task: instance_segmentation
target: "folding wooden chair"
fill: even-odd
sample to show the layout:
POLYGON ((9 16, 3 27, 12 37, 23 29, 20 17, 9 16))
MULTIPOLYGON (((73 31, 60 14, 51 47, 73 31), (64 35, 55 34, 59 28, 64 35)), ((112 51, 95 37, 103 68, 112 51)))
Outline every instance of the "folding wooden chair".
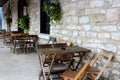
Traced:
POLYGON ((96 56, 94 60, 93 60, 91 65, 87 68, 87 73, 86 71, 87 76, 91 78, 93 80, 99 80, 102 74, 105 70, 108 65, 112 59, 114 55, 113 52, 105 50, 102 49, 96 56))
POLYGON ((87 60, 85 64, 81 69, 82 70, 76 71, 67 70, 61 74, 61 77, 65 80, 82 80, 83 76, 85 73, 85 72, 89 65, 91 61, 94 56, 94 55, 89 59, 87 60))
MULTIPOLYGON (((70 53, 66 54, 60 54, 58 55, 53 53, 49 53, 45 55, 43 55, 45 54, 41 55, 43 59, 44 58, 42 62, 42 64, 41 63, 41 62, 39 63, 44 66, 44 67, 48 67, 50 69, 48 70, 50 71, 46 72, 47 78, 48 79, 51 74, 56 74, 57 72, 57 74, 64 71, 65 70, 69 68, 70 62, 72 59, 72 55, 73 57, 72 53, 68 54, 70 53)), ((52 45, 53 47, 53 44, 43 44, 41 45, 37 45, 37 48, 39 49, 42 48, 40 49, 44 48, 53 48, 52 45)), ((54 43, 54 48, 62 48, 64 47, 65 48, 67 46, 66 43, 61 43, 59 44, 55 44, 54 43)), ((38 54, 39 58, 40 61, 40 59, 40 54, 38 54)), ((42 72, 40 72, 39 79, 40 77, 42 72)))

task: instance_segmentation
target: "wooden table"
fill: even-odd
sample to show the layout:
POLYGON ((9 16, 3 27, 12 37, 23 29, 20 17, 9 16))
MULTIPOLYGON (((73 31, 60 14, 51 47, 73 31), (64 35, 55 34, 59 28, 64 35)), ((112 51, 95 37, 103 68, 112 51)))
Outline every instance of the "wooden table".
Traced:
POLYGON ((31 47, 33 47, 35 50, 36 48, 38 37, 37 35, 33 35, 23 34, 12 34, 11 36, 12 40, 11 47, 11 50, 13 45, 13 50, 15 55, 16 49, 16 47, 17 45, 21 47, 19 48, 21 48, 25 51, 23 52, 28 52, 28 48, 31 47))
MULTIPOLYGON (((40 62, 40 69, 41 67, 40 76, 42 73, 44 80, 46 80, 47 80, 48 79, 49 75, 47 78, 47 79, 46 78, 45 72, 43 64, 44 64, 44 60, 42 59, 42 55, 46 55, 50 53, 52 53, 56 55, 59 54, 73 53, 79 53, 80 54, 79 57, 80 59, 75 69, 76 70, 77 69, 79 65, 82 60, 82 59, 85 54, 85 53, 90 52, 90 50, 85 48, 79 47, 66 47, 65 50, 61 50, 61 48, 43 48, 39 49, 41 48, 37 49, 37 50, 40 62)), ((51 65, 52 67, 52 64, 51 65)))

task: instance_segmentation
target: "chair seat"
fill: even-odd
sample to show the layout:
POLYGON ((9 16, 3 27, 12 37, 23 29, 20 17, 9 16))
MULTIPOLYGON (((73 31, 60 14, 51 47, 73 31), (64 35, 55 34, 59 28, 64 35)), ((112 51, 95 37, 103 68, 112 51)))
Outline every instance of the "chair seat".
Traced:
POLYGON ((77 71, 66 70, 66 71, 62 73, 61 77, 65 77, 70 79, 74 79, 78 73, 77 71))

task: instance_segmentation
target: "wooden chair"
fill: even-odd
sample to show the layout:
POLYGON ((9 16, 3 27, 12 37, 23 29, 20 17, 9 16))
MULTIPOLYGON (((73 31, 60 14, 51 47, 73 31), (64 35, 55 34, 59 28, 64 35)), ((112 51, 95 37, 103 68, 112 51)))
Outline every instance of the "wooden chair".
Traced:
MULTIPOLYGON (((37 47, 38 49, 41 48, 53 48, 54 45, 54 48, 63 48, 67 46, 66 43, 59 43, 57 44, 52 45, 54 44, 41 44, 39 45, 38 43, 37 47)), ((52 53, 50 53, 44 56, 45 57, 45 61, 44 64, 49 64, 53 61, 51 61, 54 54, 52 53)))
POLYGON ((7 30, 3 29, 1 30, 0 31, 0 38, 2 38, 3 40, 4 34, 7 32, 5 31, 7 30))
MULTIPOLYGON (((63 54, 59 54, 49 53, 44 56, 44 54, 42 58, 44 57, 43 61, 44 67, 48 67, 50 71, 48 72, 45 73, 49 76, 47 77, 48 79, 51 74, 59 74, 59 73, 64 71, 69 68, 70 64, 72 59, 73 53, 63 54)), ((53 44, 41 44, 43 45, 38 45, 38 47, 36 48, 53 48, 52 45, 53 47, 53 44)), ((54 48, 62 48, 64 47, 65 48, 67 46, 66 43, 61 43, 59 44, 55 44, 54 43, 54 48)), ((40 57, 39 58, 40 60, 40 57)))
POLYGON ((6 44, 10 44, 11 42, 11 32, 5 32, 3 35, 3 43, 6 44))
POLYGON ((100 77, 105 70, 108 65, 113 57, 114 55, 111 51, 107 51, 102 49, 98 54, 97 56, 96 54, 96 56, 92 62, 92 63, 87 69, 87 73, 86 71, 87 76, 91 78, 93 80, 99 80, 100 78, 100 77))
POLYGON ((26 48, 27 54, 29 50, 37 51, 36 50, 36 48, 38 37, 37 35, 26 35, 26 48))
POLYGON ((4 38, 4 36, 6 32, 6 31, 7 30, 4 29, 0 30, 2 38, 4 38))
POLYGON ((26 42, 25 41, 26 37, 24 36, 15 36, 13 37, 12 38, 12 44, 11 44, 13 47, 14 54, 16 54, 17 49, 23 50, 24 54, 25 52, 26 42))
POLYGON ((70 64, 73 56, 73 53, 67 53, 63 54, 56 54, 53 64, 51 71, 51 73, 57 73, 57 74, 62 72, 70 68, 70 64))
POLYGON ((81 69, 80 71, 75 71, 67 70, 61 74, 61 77, 65 80, 82 80, 82 78, 85 73, 85 72, 89 65, 91 61, 94 56, 94 55, 89 59, 87 60, 85 64, 81 69))
POLYGON ((49 37, 48 43, 46 44, 54 44, 56 42, 56 38, 54 37, 49 37))
POLYGON ((56 43, 66 43, 68 47, 72 46, 72 42, 68 41, 61 40, 57 40, 56 43))

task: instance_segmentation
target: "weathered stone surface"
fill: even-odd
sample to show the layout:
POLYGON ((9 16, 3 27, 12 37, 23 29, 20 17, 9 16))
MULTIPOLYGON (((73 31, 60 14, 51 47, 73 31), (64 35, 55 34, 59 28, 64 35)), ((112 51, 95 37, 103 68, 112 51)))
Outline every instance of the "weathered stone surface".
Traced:
POLYGON ((82 30, 88 31, 92 29, 91 25, 82 25, 82 30))
POLYGON ((98 36, 100 38, 104 38, 102 39, 106 38, 110 38, 110 34, 108 33, 99 33, 98 36))
POLYGON ((86 37, 90 37, 93 38, 97 37, 97 33, 93 32, 86 32, 86 37))
POLYGON ((119 12, 118 11, 120 10, 114 9, 108 9, 107 12, 106 16, 108 21, 118 21, 119 20, 119 16, 118 18, 119 15, 119 12), (114 14, 114 15, 113 16, 113 14, 114 14))
POLYGON ((92 17, 93 21, 98 22, 103 22, 105 19, 105 15, 99 14, 95 14, 97 15, 93 15, 93 19, 92 17))
POLYGON ((73 33, 73 37, 77 37, 78 35, 78 31, 74 31, 73 33))
POLYGON ((80 31, 79 34, 80 37, 85 37, 85 32, 84 31, 80 31))
POLYGON ((114 57, 114 60, 120 62, 120 55, 118 54, 117 53, 114 57))
POLYGON ((78 9, 83 9, 87 8, 88 5, 86 1, 84 0, 83 1, 79 1, 77 4, 77 6, 80 8, 78 9))
POLYGON ((85 17, 80 17, 79 19, 79 23, 82 24, 88 23, 89 21, 89 17, 87 16, 83 16, 85 17))
POLYGON ((102 7, 104 6, 104 0, 91 0, 90 2, 90 6, 91 8, 102 7))
POLYGON ((120 65, 120 63, 116 62, 114 62, 112 66, 113 69, 120 69, 120 66, 117 65, 120 65))
POLYGON ((101 30, 109 32, 116 31, 117 31, 117 26, 107 25, 109 26, 103 26, 102 25, 101 30))
POLYGON ((78 24, 79 21, 78 16, 74 16, 76 17, 71 17, 71 23, 74 24, 78 24))
POLYGON ((85 14, 87 15, 92 13, 91 9, 85 9, 85 14))
POLYGON ((120 40, 120 32, 115 32, 117 33, 111 33, 112 39, 116 40, 120 40))
POLYGON ((99 26, 93 26, 91 27, 93 31, 99 32, 101 27, 99 26))
MULTIPOLYGON (((100 9, 96 8, 92 8, 94 9, 91 9, 92 14, 98 14, 100 13, 100 9)), ((95 15, 93 15, 93 16, 94 16, 95 15)))
POLYGON ((109 51, 116 52, 117 50, 117 46, 111 43, 112 44, 99 44, 98 47, 102 49, 105 49, 109 51))
POLYGON ((112 7, 120 7, 120 0, 113 0, 113 4, 112 7))
POLYGON ((120 74, 119 70, 114 70, 116 69, 112 70, 112 73, 115 74, 120 75, 120 74))

